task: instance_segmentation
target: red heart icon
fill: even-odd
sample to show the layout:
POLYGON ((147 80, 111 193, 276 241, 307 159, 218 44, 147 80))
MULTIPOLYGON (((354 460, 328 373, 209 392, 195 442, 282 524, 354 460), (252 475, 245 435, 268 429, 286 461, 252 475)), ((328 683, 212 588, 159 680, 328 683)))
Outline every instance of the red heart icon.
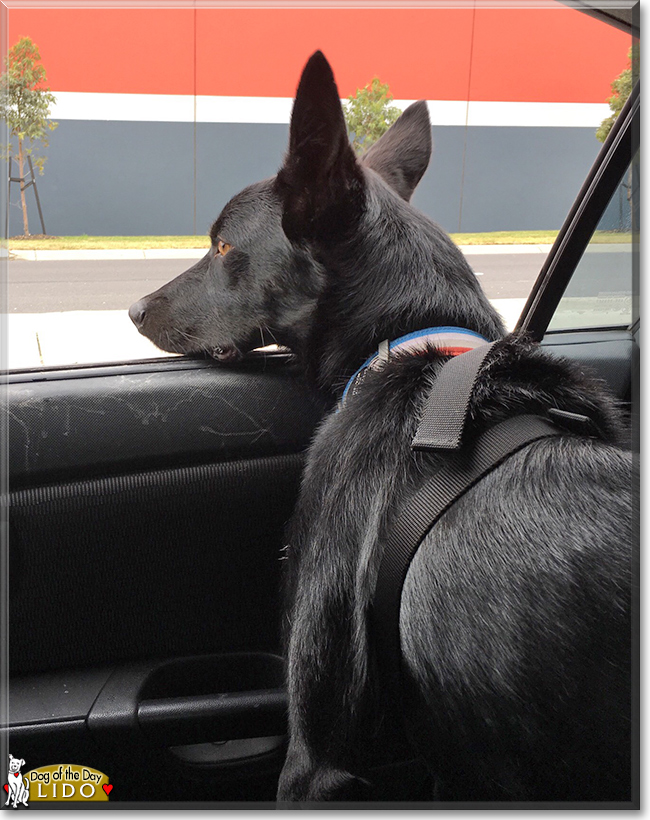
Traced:
POLYGON ((102 787, 103 789, 107 795, 112 791, 113 787, 113 785, 105 784, 104 783, 102 787))
POLYGON ((4 785, 4 789, 8 794, 9 790, 8 783, 4 785))

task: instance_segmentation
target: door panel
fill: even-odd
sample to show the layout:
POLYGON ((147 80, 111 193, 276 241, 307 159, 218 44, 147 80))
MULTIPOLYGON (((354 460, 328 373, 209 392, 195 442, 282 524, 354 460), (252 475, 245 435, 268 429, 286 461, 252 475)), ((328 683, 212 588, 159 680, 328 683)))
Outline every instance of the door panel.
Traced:
POLYGON ((272 800, 284 748, 285 706, 279 645, 283 532, 297 495, 305 450, 325 409, 283 356, 255 356, 235 369, 180 359, 142 365, 14 374, 8 387, 10 476, 10 752, 27 760, 29 768, 68 760, 105 771, 116 786, 110 800, 272 800))
POLYGON ((11 492, 10 624, 13 635, 29 635, 29 641, 11 640, 11 673, 22 673, 158 656, 170 656, 248 648, 277 649, 278 585, 283 526, 290 515, 298 487, 303 456, 290 454, 38 487, 11 492))
POLYGON ((577 362, 585 366, 593 375, 602 380, 617 399, 623 403, 630 404, 633 376, 638 367, 639 347, 632 331, 614 329, 600 331, 581 331, 548 333, 542 341, 542 346, 550 352, 577 362))
POLYGON ((146 470, 304 451, 324 407, 305 385, 284 355, 253 355, 237 368, 226 368, 201 360, 183 359, 161 360, 145 364, 11 373, 8 389, 9 419, 9 459, 12 488, 37 486, 68 480, 126 474, 146 470))

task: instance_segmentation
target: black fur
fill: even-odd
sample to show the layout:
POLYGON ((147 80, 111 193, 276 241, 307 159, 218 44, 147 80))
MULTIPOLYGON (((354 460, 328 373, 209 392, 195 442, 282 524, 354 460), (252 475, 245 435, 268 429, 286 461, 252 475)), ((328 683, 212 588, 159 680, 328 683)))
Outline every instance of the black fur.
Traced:
MULTIPOLYGON (((542 413, 553 407, 589 415, 599 427, 599 438, 559 437, 529 445, 485 478, 446 513, 418 551, 404 585, 400 623, 413 733, 435 777, 437 800, 630 800, 630 689, 631 455, 621 448, 621 427, 615 403, 574 365, 553 358, 525 340, 508 337, 461 253, 442 230, 407 202, 430 160, 430 129, 425 104, 416 102, 362 160, 356 160, 348 142, 334 78, 326 59, 317 51, 304 69, 292 115, 289 150, 278 176, 246 189, 228 204, 212 228, 213 248, 200 263, 132 308, 142 332, 169 351, 215 350, 224 360, 272 338, 293 348, 318 386, 335 394, 380 341, 432 325, 459 325, 500 340, 485 359, 471 402, 467 433, 470 438, 495 421, 523 412, 542 413), (234 247, 225 257, 214 257, 218 236, 234 247)), ((418 356, 397 357, 365 378, 360 389, 323 422, 310 450, 298 505, 288 533, 287 638, 290 743, 277 795, 283 803, 369 798, 377 794, 370 764, 383 756, 387 730, 396 720, 380 688, 367 615, 383 542, 402 500, 436 467, 436 456, 413 456, 409 446, 422 404, 444 358, 432 348, 418 356)), ((414 797, 406 787, 399 800, 414 797)))
MULTIPOLYGON (((416 714, 414 730, 440 779, 438 797, 447 800, 620 800, 629 799, 629 643, 631 511, 629 455, 616 446, 620 434, 614 406, 595 385, 569 366, 514 338, 499 342, 479 378, 471 404, 468 437, 517 411, 544 413, 549 405, 590 415, 603 431, 603 441, 562 439, 531 444, 483 480, 445 515, 417 553, 405 584, 400 622, 404 657, 411 679, 428 708, 416 714)), ((397 360, 368 377, 339 413, 326 419, 312 448, 289 540, 292 609, 288 626, 292 735, 279 795, 286 800, 349 799, 349 790, 322 791, 323 768, 367 779, 368 751, 387 717, 368 632, 368 609, 382 547, 399 503, 437 466, 435 457, 414 458, 409 449, 419 412, 441 362, 433 350, 428 357, 397 360)))

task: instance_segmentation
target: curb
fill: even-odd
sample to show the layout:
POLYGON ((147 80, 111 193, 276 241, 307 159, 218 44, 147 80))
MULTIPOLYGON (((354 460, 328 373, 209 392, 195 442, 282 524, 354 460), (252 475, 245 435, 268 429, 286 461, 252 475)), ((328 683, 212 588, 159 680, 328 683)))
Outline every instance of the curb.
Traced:
MULTIPOLYGON (((164 259, 201 259, 207 252, 208 248, 196 248, 194 249, 128 249, 92 250, 10 250, 10 257, 30 261, 78 261, 164 259)), ((477 255, 548 254, 552 245, 459 245, 460 250, 466 255, 477 255)))
POLYGON ((28 261, 83 261, 116 260, 167 259, 200 259, 206 254, 208 249, 122 249, 100 250, 15 250, 11 249, 10 253, 12 257, 28 261))

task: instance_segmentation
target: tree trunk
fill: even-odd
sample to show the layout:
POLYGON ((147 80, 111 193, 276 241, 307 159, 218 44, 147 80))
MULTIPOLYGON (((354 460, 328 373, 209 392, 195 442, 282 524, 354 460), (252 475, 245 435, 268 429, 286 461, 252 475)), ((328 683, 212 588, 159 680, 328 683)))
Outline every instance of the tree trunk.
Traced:
POLYGON ((23 215, 24 235, 29 236, 28 218, 25 191, 24 162, 23 145, 23 141, 19 138, 18 147, 18 158, 20 182, 20 190, 22 210, 23 215))

